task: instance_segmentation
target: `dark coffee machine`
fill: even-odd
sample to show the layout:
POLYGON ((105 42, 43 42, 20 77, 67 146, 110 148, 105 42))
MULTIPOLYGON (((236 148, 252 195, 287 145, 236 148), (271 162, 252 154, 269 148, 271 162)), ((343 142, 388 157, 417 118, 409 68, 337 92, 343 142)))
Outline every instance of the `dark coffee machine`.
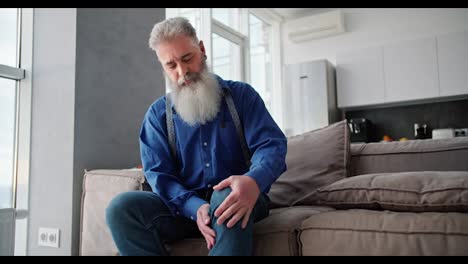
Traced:
POLYGON ((364 118, 354 118, 356 119, 352 119, 348 120, 348 124, 350 131, 350 138, 351 142, 360 142, 367 143, 371 141, 371 128, 372 124, 371 123, 368 119, 364 118))

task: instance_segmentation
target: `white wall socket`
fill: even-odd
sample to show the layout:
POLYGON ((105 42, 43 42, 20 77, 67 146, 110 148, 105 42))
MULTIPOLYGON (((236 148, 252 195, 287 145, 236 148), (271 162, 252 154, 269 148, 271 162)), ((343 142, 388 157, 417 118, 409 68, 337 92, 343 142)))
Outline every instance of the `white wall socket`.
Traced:
POLYGON ((59 248, 60 234, 59 229, 49 228, 45 228, 41 227, 39 228, 38 239, 38 245, 41 246, 52 247, 59 248))

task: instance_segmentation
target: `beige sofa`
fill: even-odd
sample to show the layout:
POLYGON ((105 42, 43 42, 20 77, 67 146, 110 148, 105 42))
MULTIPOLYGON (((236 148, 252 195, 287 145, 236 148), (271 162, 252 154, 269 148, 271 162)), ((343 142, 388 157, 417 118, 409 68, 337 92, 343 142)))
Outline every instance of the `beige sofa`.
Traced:
MULTIPOLYGON (((425 255, 468 255, 468 142, 468 138, 458 138, 442 140, 418 140, 403 142, 359 144, 349 144, 346 134, 343 139, 345 144, 344 151, 349 152, 349 157, 343 159, 346 175, 343 179, 324 184, 312 191, 309 186, 307 191, 314 193, 299 201, 292 201, 282 205, 277 203, 269 216, 255 225, 255 255, 425 255)), ((83 189, 80 255, 118 255, 117 251, 105 223, 104 212, 109 201, 118 193, 131 190, 141 190, 144 177, 140 170, 94 170, 85 173, 83 189)), ((184 240, 168 246, 172 255, 207 255, 205 241, 201 238, 184 240)), ((272 188, 273 202, 278 201, 279 194, 284 190, 284 197, 291 195, 291 189, 309 185, 303 181, 289 184, 287 179, 278 182, 278 186, 272 188)), ((328 164, 327 168, 332 170, 337 166, 328 164)))

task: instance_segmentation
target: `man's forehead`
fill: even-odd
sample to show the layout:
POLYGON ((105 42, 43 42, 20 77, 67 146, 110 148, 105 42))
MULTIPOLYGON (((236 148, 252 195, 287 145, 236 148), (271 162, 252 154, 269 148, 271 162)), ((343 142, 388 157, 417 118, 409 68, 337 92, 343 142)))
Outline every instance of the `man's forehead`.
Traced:
POLYGON ((175 39, 172 41, 166 41, 161 43, 158 47, 156 52, 161 61, 161 62, 165 63, 175 59, 179 59, 190 54, 194 53, 198 47, 197 45, 194 45, 193 41, 178 41, 175 39))

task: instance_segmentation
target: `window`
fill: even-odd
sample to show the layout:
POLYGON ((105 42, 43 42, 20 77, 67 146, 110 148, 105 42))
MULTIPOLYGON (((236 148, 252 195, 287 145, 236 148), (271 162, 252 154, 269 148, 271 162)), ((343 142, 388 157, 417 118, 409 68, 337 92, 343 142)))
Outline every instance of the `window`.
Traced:
POLYGON ((14 160, 16 112, 16 100, 17 82, 12 75, 18 66, 17 59, 17 31, 18 10, 15 8, 10 8, 6 9, 0 9, 0 30, 2 36, 0 39, 0 208, 12 208, 14 205, 13 201, 14 185, 14 160))
POLYGON ((213 32, 212 38, 213 44, 213 59, 212 68, 214 73, 220 76, 224 79, 229 80, 242 80, 242 76, 241 71, 242 71, 241 62, 242 64, 241 55, 241 47, 235 43, 228 40, 213 32))
POLYGON ((214 19, 212 20, 211 26, 212 36, 211 40, 212 50, 212 71, 226 80, 247 81, 245 75, 245 62, 246 53, 245 44, 247 37, 243 34, 237 31, 214 19))
POLYGON ((13 177, 14 143, 15 113, 15 103, 16 95, 15 91, 16 81, 0 78, 0 154, 0 208, 9 208, 13 207, 13 177))
POLYGON ((186 17, 194 27, 198 33, 199 31, 200 33, 201 25, 201 13, 199 9, 195 8, 180 8, 179 11, 179 16, 186 17))
POLYGON ((272 27, 255 16, 256 15, 249 14, 250 57, 250 74, 251 78, 250 81, 252 86, 255 87, 263 99, 268 109, 271 109, 272 91, 272 86, 273 78, 272 74, 271 51, 271 35, 272 27))
POLYGON ((237 31, 241 31, 240 28, 240 18, 241 20, 240 12, 239 8, 213 8, 212 11, 212 18, 237 31))
MULTIPOLYGON (((4 218, 5 222, 0 221, 0 225, 10 222, 15 222, 14 242, 0 236, 0 244, 7 245, 15 244, 9 248, 15 250, 6 254, 26 255, 27 237, 27 215, 29 196, 29 168, 31 113, 31 80, 33 29, 33 8, 9 8, 0 10, 0 134, 0 208, 11 208, 15 209, 14 219, 4 218)), ((6 247, 0 247, 2 251, 6 247)))

